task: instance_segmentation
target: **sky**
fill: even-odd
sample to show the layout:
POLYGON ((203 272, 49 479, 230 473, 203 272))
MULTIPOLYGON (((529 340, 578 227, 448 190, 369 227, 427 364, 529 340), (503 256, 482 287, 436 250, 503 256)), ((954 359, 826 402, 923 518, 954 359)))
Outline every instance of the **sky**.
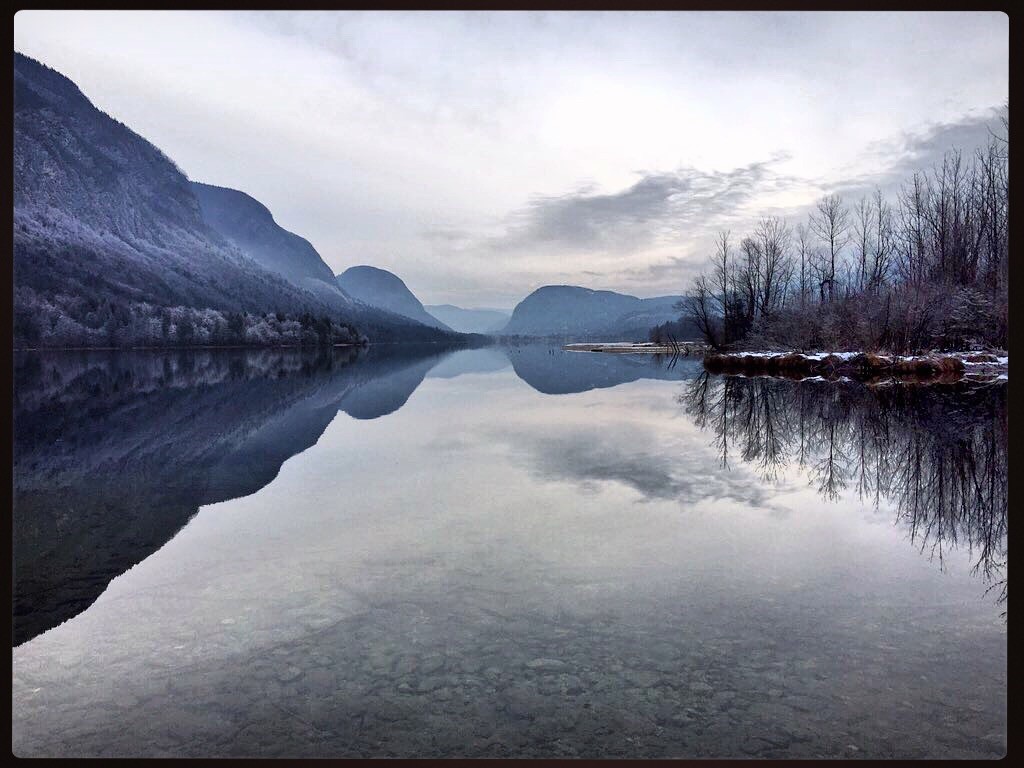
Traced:
POLYGON ((309 239, 335 272, 366 263, 398 273, 425 304, 509 308, 541 284, 571 284, 648 296, 681 293, 704 264, 719 229, 741 235, 763 215, 781 215, 795 225, 819 196, 836 192, 851 202, 877 185, 891 195, 913 170, 930 166, 954 145, 970 150, 984 141, 1008 95, 1008 16, 994 12, 424 12, 20 11, 15 17, 15 48, 71 77, 94 104, 162 149, 191 179, 242 190, 267 205, 280 225, 309 239))

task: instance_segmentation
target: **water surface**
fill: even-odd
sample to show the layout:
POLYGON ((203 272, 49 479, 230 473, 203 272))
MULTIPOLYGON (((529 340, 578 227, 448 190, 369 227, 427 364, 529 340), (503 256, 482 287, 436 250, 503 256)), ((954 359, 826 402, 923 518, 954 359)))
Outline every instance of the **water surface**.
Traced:
POLYGON ((997 757, 1006 751, 1006 385, 865 388, 859 385, 706 376, 698 361, 565 352, 545 347, 446 350, 382 348, 317 355, 275 352, 87 353, 19 356, 16 381, 13 744, 16 755, 303 756, 997 757))

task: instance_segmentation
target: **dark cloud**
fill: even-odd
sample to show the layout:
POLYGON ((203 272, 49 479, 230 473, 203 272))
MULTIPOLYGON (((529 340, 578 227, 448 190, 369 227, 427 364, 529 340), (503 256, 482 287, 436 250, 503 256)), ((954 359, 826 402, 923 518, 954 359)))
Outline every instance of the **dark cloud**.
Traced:
MULTIPOLYGON (((993 108, 982 113, 970 113, 950 123, 935 123, 920 131, 903 133, 893 138, 870 143, 856 165, 876 169, 869 172, 847 176, 837 183, 820 179, 803 181, 805 188, 819 190, 821 194, 839 193, 849 204, 879 188, 890 201, 895 201, 901 186, 916 171, 927 171, 941 163, 945 154, 955 148, 961 150, 965 159, 969 159, 977 149, 986 146, 994 133, 1002 135, 1004 130, 1000 120, 1001 108, 993 108)), ((669 256, 653 264, 618 270, 617 277, 626 283, 675 281, 679 284, 686 283, 707 265, 703 258, 669 256)), ((793 224, 805 221, 814 208, 814 201, 794 208, 768 208, 754 212, 754 216, 767 215, 781 216, 793 224)), ((712 246, 707 238, 714 226, 699 226, 699 221, 688 232, 690 243, 710 253, 712 246)), ((782 184, 797 183, 789 177, 778 177, 776 181, 782 184)), ((763 184, 757 189, 766 189, 763 184)))
POLYGON ((638 181, 623 191, 599 195, 592 186, 585 186, 569 194, 533 198, 526 207, 513 214, 506 235, 494 241, 494 246, 503 249, 543 246, 582 251, 603 250, 631 251, 685 234, 691 227, 703 227, 734 214, 758 194, 787 187, 797 180, 777 172, 774 166, 787 158, 780 154, 767 160, 749 164, 726 172, 706 172, 688 166, 669 172, 644 172, 638 181))
POLYGON ((953 149, 960 149, 966 159, 972 157, 976 150, 987 146, 993 134, 1004 135, 1000 120, 1001 108, 994 107, 980 114, 970 113, 953 122, 931 124, 922 131, 902 133, 894 138, 870 143, 860 164, 873 165, 884 170, 852 176, 837 185, 831 185, 831 191, 853 198, 859 197, 877 187, 890 196, 894 195, 902 184, 917 171, 926 171, 942 163, 943 157, 953 149))
POLYGON ((689 166, 672 171, 638 171, 638 181, 621 190, 603 194, 591 183, 564 195, 536 197, 506 218, 505 233, 495 238, 462 230, 436 230, 424 234, 436 247, 454 248, 486 258, 500 254, 559 255, 604 253, 624 257, 654 246, 678 246, 685 252, 677 255, 660 254, 654 262, 639 263, 622 260, 620 268, 600 270, 578 266, 564 272, 544 272, 544 280, 571 282, 599 280, 621 290, 650 291, 649 285, 685 285, 703 268, 717 229, 731 229, 737 238, 761 216, 781 216, 793 224, 806 220, 819 196, 838 192, 851 204, 877 187, 893 202, 902 184, 916 171, 931 169, 952 148, 961 148, 966 158, 988 143, 993 131, 1001 132, 1000 108, 971 113, 951 122, 930 124, 925 129, 870 143, 853 166, 833 177, 797 177, 779 172, 778 166, 789 157, 783 153, 724 172, 705 172, 689 166), (799 190, 807 202, 796 206, 758 205, 758 199, 786 190, 799 190))
POLYGON ((694 265, 694 257, 669 256, 661 261, 636 268, 628 268, 619 270, 618 274, 628 278, 642 278, 656 280, 667 277, 675 277, 682 273, 693 271, 694 265))

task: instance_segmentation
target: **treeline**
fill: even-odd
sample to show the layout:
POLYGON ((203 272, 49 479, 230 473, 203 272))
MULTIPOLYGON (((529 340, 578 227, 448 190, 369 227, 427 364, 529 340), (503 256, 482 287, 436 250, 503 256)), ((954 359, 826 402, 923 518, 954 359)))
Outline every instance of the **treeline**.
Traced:
POLYGON ((689 317, 682 317, 675 321, 667 321, 651 328, 648 333, 648 341, 659 344, 677 341, 688 341, 700 338, 700 332, 689 317))
POLYGON ((763 217, 750 234, 737 238, 727 231, 719 233, 709 270, 699 276, 679 310, 696 324, 705 340, 716 349, 784 348, 801 350, 840 349, 904 353, 984 347, 1008 348, 1008 118, 1004 113, 1000 134, 993 133, 987 146, 968 157, 959 149, 949 151, 939 166, 915 173, 903 185, 893 201, 879 191, 851 202, 833 194, 820 199, 807 220, 794 226, 779 217, 763 217))
POLYGON ((302 313, 225 311, 183 306, 163 306, 117 299, 61 295, 46 296, 28 288, 17 288, 14 315, 14 348, 105 347, 141 346, 172 347, 209 346, 329 346, 337 344, 365 344, 368 338, 351 324, 307 312, 302 313))

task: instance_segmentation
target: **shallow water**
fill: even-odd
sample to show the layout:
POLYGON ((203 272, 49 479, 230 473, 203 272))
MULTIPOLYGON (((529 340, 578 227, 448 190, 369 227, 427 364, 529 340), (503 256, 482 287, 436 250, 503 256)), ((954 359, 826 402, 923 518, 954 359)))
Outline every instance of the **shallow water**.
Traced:
POLYGON ((17 755, 308 756, 997 757, 1006 751, 1006 386, 885 388, 705 376, 698 361, 568 352, 542 347, 446 351, 380 348, 320 357, 278 352, 93 353, 22 356, 16 360, 13 747, 17 755))

